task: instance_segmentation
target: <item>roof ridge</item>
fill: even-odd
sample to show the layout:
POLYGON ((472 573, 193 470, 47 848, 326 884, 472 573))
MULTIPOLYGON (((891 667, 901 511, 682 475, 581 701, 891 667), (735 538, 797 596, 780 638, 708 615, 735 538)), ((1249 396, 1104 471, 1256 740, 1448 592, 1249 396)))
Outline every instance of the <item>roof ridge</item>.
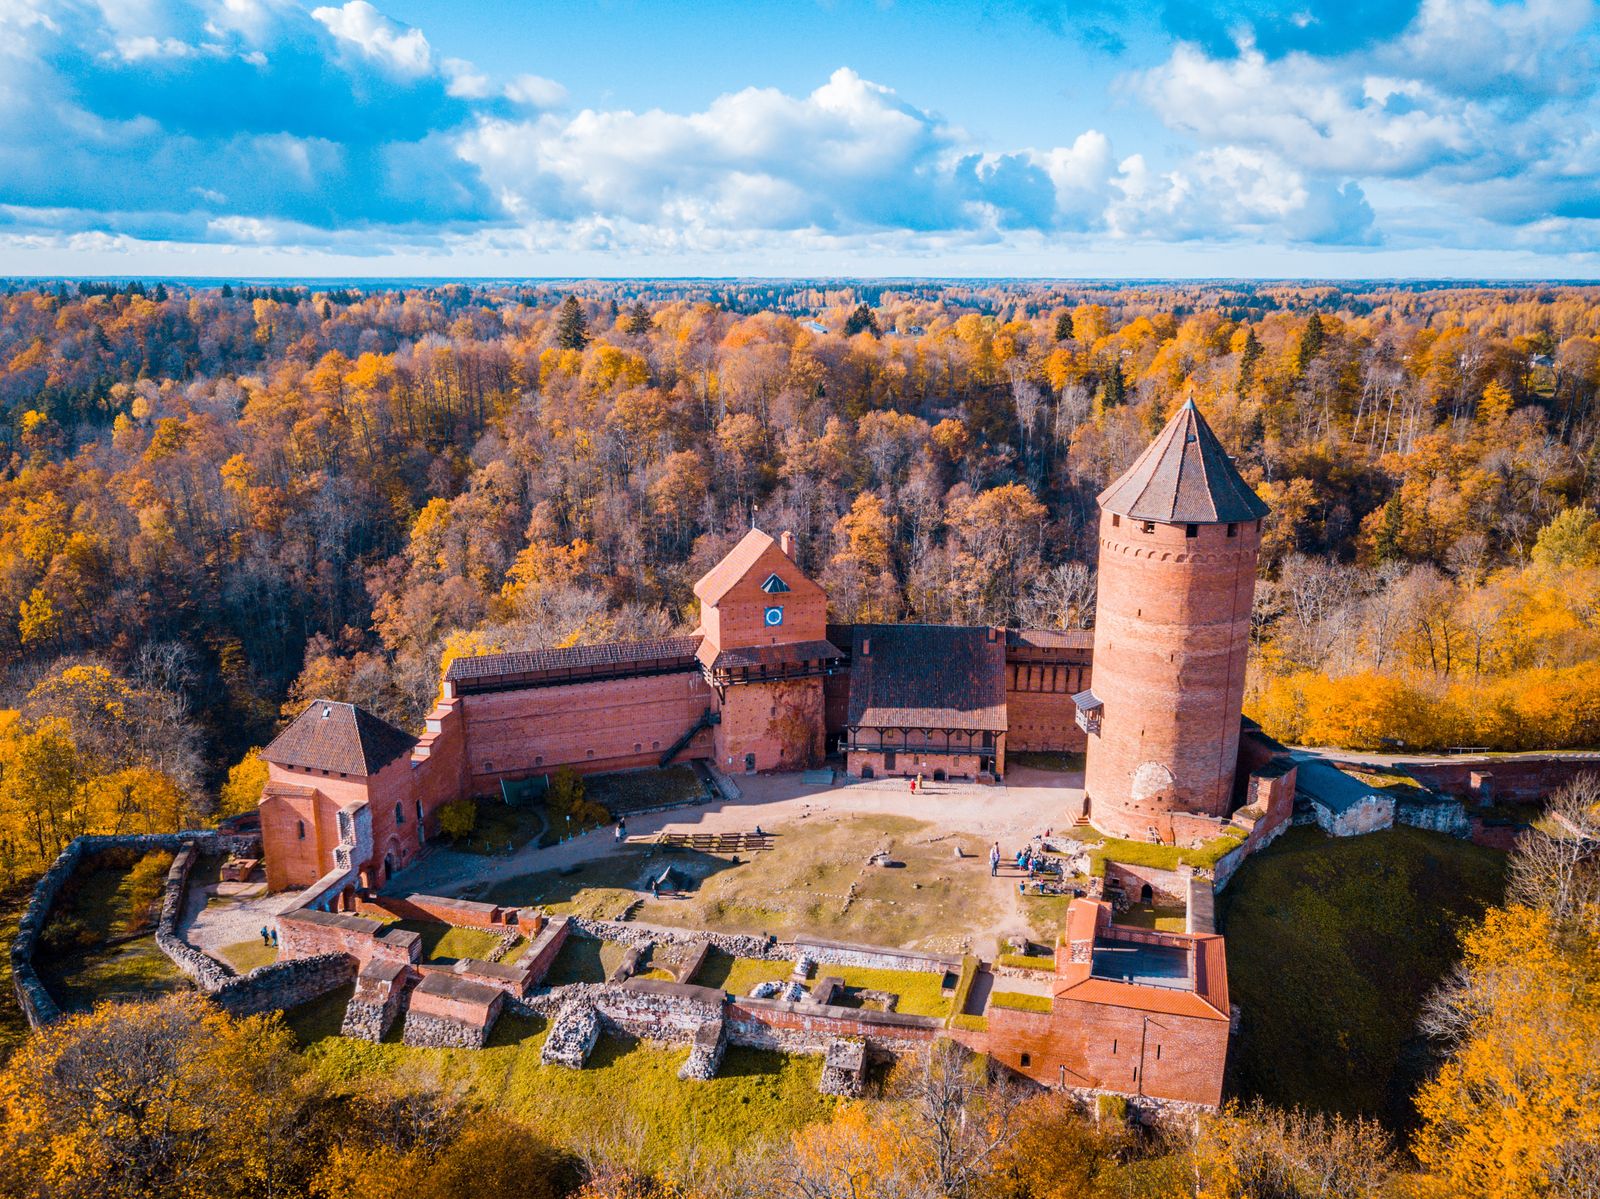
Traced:
POLYGON ((1132 465, 1096 497, 1103 510, 1135 519, 1174 523, 1235 523, 1259 519, 1271 511, 1239 473, 1233 459, 1210 426, 1193 398, 1185 400, 1132 465))

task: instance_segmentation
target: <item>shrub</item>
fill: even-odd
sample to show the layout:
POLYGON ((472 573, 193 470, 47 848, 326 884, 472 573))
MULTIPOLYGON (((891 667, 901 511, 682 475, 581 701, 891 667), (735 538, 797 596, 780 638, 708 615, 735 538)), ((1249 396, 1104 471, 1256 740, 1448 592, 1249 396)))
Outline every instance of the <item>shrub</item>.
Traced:
POLYGON ((438 809, 438 818, 441 831, 455 842, 470 836, 476 825, 477 819, 477 803, 467 797, 447 802, 438 809))
POLYGON ((1129 1114, 1129 1105, 1125 1096, 1102 1094, 1096 1097, 1096 1118, 1101 1121, 1117 1124, 1127 1123, 1129 1114))

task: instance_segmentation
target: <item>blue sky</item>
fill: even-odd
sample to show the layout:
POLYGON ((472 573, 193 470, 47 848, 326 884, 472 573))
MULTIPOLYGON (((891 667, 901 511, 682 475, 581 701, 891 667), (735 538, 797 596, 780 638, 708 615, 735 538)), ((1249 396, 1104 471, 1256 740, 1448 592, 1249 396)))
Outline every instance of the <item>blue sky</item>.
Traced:
POLYGON ((1306 0, 1301 5, 1047 0, 746 0, 742 3, 359 0, 0 0, 0 273, 235 275, 859 275, 1600 277, 1600 22, 1590 0, 1306 0))

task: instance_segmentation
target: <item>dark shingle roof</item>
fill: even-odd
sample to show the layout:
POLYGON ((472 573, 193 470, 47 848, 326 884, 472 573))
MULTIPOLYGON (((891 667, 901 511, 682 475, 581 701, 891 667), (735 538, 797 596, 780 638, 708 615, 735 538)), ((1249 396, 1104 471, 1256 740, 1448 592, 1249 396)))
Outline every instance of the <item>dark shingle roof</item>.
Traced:
POLYGON ((926 728, 1002 731, 1006 730, 1005 665, 1006 638, 984 627, 921 625, 859 625, 854 626, 848 723, 852 726, 926 728))
POLYGON ((778 666, 801 663, 836 660, 844 655, 827 639, 725 649, 717 654, 710 667, 715 670, 742 668, 752 669, 764 666, 778 666))
POLYGON ((696 635, 576 646, 566 648, 517 651, 457 658, 452 661, 446 673, 447 680, 457 682, 567 671, 622 667, 668 659, 692 658, 700 642, 696 635))
POLYGON ((260 753, 263 759, 283 766, 363 777, 374 775, 397 758, 410 752, 417 738, 353 704, 316 699, 260 753))
POLYGON ((1185 403, 1127 471, 1097 497, 1102 509, 1134 519, 1176 523, 1221 523, 1250 521, 1267 515, 1270 509, 1249 487, 1192 400, 1185 403))

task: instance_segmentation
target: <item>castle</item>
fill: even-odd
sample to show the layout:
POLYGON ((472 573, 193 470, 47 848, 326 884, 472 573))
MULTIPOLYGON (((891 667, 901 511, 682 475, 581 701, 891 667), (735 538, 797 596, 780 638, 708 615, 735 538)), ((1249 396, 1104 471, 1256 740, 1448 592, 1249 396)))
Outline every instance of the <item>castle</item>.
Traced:
POLYGON ((1099 829, 1117 836, 1170 841, 1185 832, 1184 817, 1225 818, 1234 803, 1242 694, 1261 521, 1266 512, 1192 402, 1185 404, 1129 470, 1101 494, 1097 619, 1092 632, 921 625, 830 624, 825 592, 796 565, 793 539, 752 530, 695 585, 700 625, 690 636, 467 657, 452 662, 420 739, 346 703, 315 701, 262 752, 270 774, 259 808, 270 887, 375 888, 416 859, 436 832, 439 805, 566 765, 587 773, 645 767, 700 757, 727 773, 800 769, 838 750, 850 775, 992 782, 1004 778, 1007 751, 1087 751, 1085 815, 1099 829))

